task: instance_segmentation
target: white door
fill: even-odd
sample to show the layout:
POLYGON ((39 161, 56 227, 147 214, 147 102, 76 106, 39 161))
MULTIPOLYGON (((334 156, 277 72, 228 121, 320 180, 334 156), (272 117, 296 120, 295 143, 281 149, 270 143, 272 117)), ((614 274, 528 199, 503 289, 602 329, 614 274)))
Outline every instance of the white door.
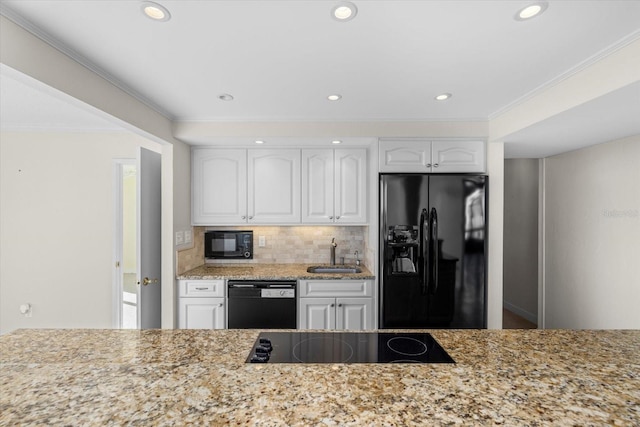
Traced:
POLYGON ((353 330, 371 330, 372 298, 340 298, 336 300, 337 307, 336 316, 336 329, 353 330))
POLYGON ((332 149, 302 149, 302 223, 332 223, 334 219, 334 176, 333 159, 334 153, 332 149))
POLYGON ((473 172, 484 172, 485 168, 485 149, 483 141, 434 141, 432 144, 432 152, 433 172, 448 173, 458 172, 462 173, 473 172))
POLYGON ((431 142, 422 140, 381 140, 379 143, 379 172, 417 172, 421 173, 430 172, 431 156, 431 142))
POLYGON ((192 151, 192 221, 194 225, 233 224, 247 223, 247 154, 245 149, 219 149, 199 148, 192 151))
POLYGON ((143 329, 156 328, 161 328, 161 285, 160 281, 161 273, 161 154, 146 149, 140 148, 138 159, 139 178, 138 183, 138 233, 139 238, 138 251, 138 269, 139 295, 138 326, 143 329))
POLYGON ((300 298, 299 301, 300 314, 299 323, 299 329, 335 329, 335 298, 300 298))
POLYGON ((301 185, 300 150, 296 149, 288 150, 248 150, 248 201, 249 223, 269 224, 300 223, 301 217, 301 185))
POLYGON ((225 310, 224 303, 224 298, 179 298, 179 328, 190 329, 224 329, 225 310))
POLYGON ((366 149, 340 149, 335 151, 334 170, 335 176, 334 180, 335 184, 335 222, 343 224, 364 224, 367 220, 367 196, 366 149))

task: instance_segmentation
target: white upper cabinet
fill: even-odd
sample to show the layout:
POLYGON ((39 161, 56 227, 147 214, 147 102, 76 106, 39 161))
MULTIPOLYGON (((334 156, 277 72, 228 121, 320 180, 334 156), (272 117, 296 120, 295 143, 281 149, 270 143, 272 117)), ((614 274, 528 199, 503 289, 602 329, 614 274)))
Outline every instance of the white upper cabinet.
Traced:
POLYGON ((433 172, 448 173, 481 172, 485 172, 485 147, 483 141, 433 141, 431 145, 431 157, 433 172))
POLYGON ((430 141, 423 141, 381 140, 379 143, 379 172, 428 172, 428 166, 431 161, 431 145, 430 141))
POLYGON ((379 140, 379 172, 408 172, 431 173, 454 173, 485 172, 485 145, 483 141, 470 141, 448 140, 437 141, 423 140, 379 140))
POLYGON ((336 149, 334 157, 334 172, 335 204, 334 210, 336 223, 345 224, 363 224, 367 222, 367 177, 366 168, 367 162, 366 153, 366 149, 336 149))
POLYGON ((248 223, 271 224, 300 223, 301 202, 300 149, 283 150, 263 149, 261 150, 248 150, 248 223))
POLYGON ((198 148, 192 150, 192 221, 194 225, 233 224, 246 222, 247 210, 247 170, 246 149, 222 149, 198 148))
POLYGON ((205 226, 255 224, 333 224, 338 225, 367 224, 367 149, 247 149, 193 148, 192 153, 192 224, 205 226))
POLYGON ((302 149, 302 223, 365 224, 367 220, 366 209, 367 194, 366 155, 366 149, 302 149))
POLYGON ((302 223, 334 223, 334 150, 330 149, 302 149, 302 223))

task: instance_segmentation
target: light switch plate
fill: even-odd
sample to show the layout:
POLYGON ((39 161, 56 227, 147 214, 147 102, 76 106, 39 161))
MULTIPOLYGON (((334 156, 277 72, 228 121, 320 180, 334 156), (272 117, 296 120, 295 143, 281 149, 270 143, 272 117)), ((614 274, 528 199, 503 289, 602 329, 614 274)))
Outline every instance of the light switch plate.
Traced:
POLYGON ((192 241, 192 230, 185 230, 184 233, 184 243, 187 244, 191 243, 192 241))
POLYGON ((258 246, 261 247, 265 247, 266 245, 266 241, 265 236, 259 236, 258 241, 258 246))
POLYGON ((180 231, 177 231, 175 235, 175 243, 176 245, 180 245, 184 244, 184 232, 180 231))

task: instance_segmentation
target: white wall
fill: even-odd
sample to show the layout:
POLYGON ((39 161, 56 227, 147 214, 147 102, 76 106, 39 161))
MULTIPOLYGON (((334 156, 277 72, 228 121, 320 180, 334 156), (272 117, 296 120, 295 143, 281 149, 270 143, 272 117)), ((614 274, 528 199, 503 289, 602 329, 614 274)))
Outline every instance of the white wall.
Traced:
POLYGON ((191 151, 190 146, 178 141, 174 141, 173 146, 173 185, 174 207, 174 231, 180 231, 191 230, 191 151))
POLYGON ((0 133, 0 334, 19 328, 110 328, 112 324, 113 240, 114 231, 113 158, 136 158, 138 145, 153 149, 155 145, 131 133, 108 134, 82 133, 0 133), (19 314, 19 305, 28 302, 33 305, 33 315, 30 319, 19 314))
POLYGON ((545 283, 544 288, 545 328, 603 329, 616 328, 640 328, 640 276, 639 272, 640 258, 640 135, 604 144, 544 159, 545 186, 545 283))
POLYGON ((537 323, 538 303, 538 201, 539 159, 506 159, 505 163, 504 176, 504 307, 532 322, 537 323))
POLYGON ((487 172, 489 176, 488 207, 488 229, 487 292, 487 328, 492 329, 502 329, 503 285, 503 237, 504 207, 504 143, 500 142, 487 143, 487 172))

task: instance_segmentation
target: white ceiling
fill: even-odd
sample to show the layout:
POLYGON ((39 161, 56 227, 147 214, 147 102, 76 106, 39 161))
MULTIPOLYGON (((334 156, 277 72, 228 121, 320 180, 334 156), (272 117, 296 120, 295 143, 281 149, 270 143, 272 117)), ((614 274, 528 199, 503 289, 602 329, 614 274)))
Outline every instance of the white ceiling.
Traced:
MULTIPOLYGON (((171 11, 172 19, 167 22, 153 22, 141 14, 139 1, 105 0, 1 0, 2 13, 34 32, 174 121, 222 122, 379 121, 486 121, 624 41, 640 37, 640 1, 550 1, 545 14, 523 23, 514 19, 515 12, 532 1, 353 0, 359 8, 356 18, 343 24, 330 18, 330 10, 337 1, 250 1, 158 0, 171 11), (451 100, 436 103, 434 96, 443 92, 453 93, 451 100), (232 93, 234 101, 220 101, 218 94, 232 93), (325 98, 336 92, 344 98, 332 103, 325 98)), ((637 84, 626 89, 537 124, 507 137, 506 154, 510 157, 541 157, 630 134, 640 133, 640 124, 632 123, 628 115, 640 109, 637 84), (587 115, 602 116, 604 112, 611 120, 586 120, 587 115), (581 133, 603 139, 586 142, 581 133)))

